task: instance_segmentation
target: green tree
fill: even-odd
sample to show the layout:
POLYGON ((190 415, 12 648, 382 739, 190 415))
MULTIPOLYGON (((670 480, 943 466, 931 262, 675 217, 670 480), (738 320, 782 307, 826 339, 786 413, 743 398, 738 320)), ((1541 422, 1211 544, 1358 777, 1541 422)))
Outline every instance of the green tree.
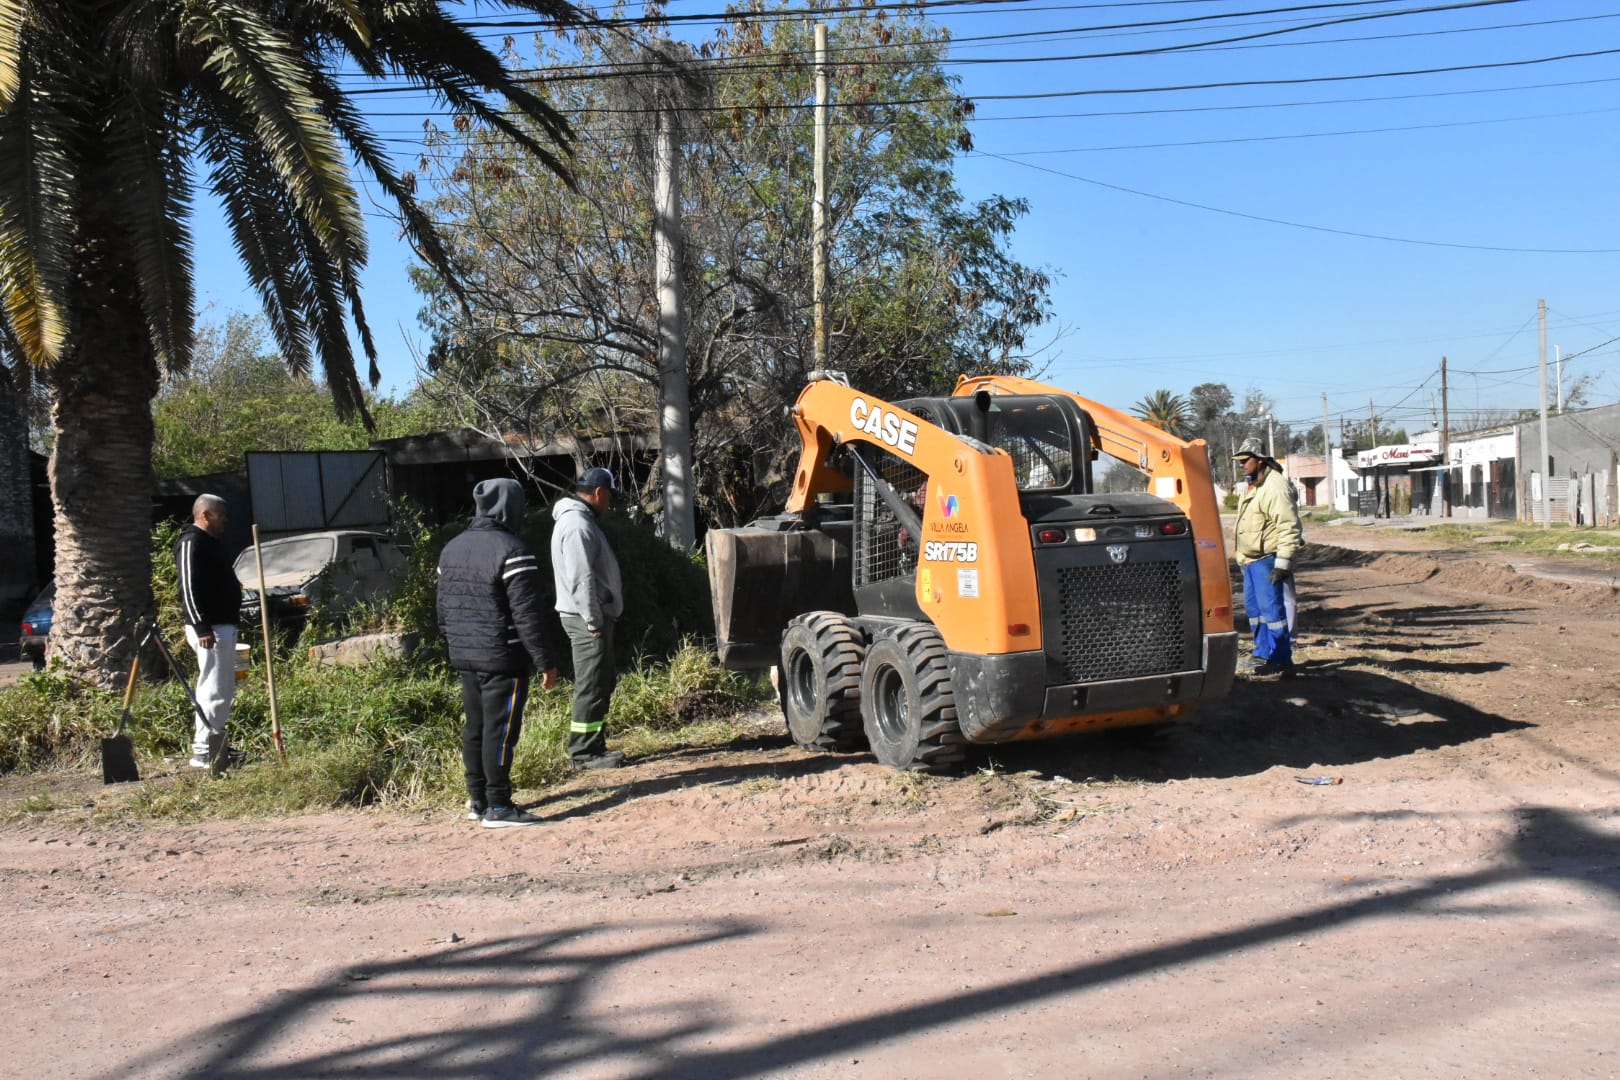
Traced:
POLYGON ((1151 393, 1131 407, 1132 414, 1145 420, 1170 434, 1185 438, 1192 414, 1187 399, 1166 389, 1160 389, 1151 393))
MULTIPOLYGON (((464 308, 431 271, 420 272, 440 385, 455 391, 475 426, 543 439, 658 430, 658 326, 650 208, 652 178, 633 148, 648 116, 613 103, 625 49, 582 31, 563 44, 536 43, 544 60, 564 59, 595 75, 560 85, 559 101, 577 121, 580 143, 574 188, 532 173, 499 141, 471 132, 446 132, 433 144, 437 216, 454 224, 449 241, 467 289, 464 308)), ((953 155, 970 144, 964 119, 972 112, 941 68, 945 39, 924 17, 876 10, 841 15, 831 26, 833 122, 830 143, 832 368, 846 372, 853 384, 888 398, 944 390, 964 371, 1025 371, 1024 336, 1047 317, 1047 274, 1015 262, 1006 246, 1024 203, 1001 197, 970 205, 956 190, 953 155)), ((696 49, 712 85, 712 107, 686 130, 681 208, 684 336, 697 507, 713 523, 735 522, 779 505, 792 463, 782 409, 802 390, 812 360, 811 277, 812 29, 801 19, 750 19, 748 9, 696 49)))
MULTIPOLYGON (((261 296, 281 355, 300 374, 317 358, 339 413, 364 413, 364 398, 349 340, 351 323, 378 376, 358 286, 366 251, 362 212, 350 161, 397 207, 399 224, 426 259, 451 281, 451 266, 408 182, 387 158, 352 95, 356 79, 392 79, 431 93, 473 125, 502 132, 553 171, 563 171, 554 151, 568 139, 565 122, 434 0, 0 0, 0 313, 13 361, 42 370, 52 393, 58 594, 52 653, 110 683, 130 659, 129 622, 153 607, 144 554, 151 492, 152 403, 164 375, 184 372, 191 358, 194 314, 190 212, 199 181, 218 197, 236 249, 261 296)), ((563 0, 506 0, 507 5, 562 23, 577 15, 563 0)))
POLYGON ((185 374, 166 378, 153 405, 154 432, 153 469, 159 479, 241 469, 248 451, 347 450, 366 449, 373 440, 421 433, 443 427, 438 410, 419 396, 398 400, 368 397, 366 403, 373 422, 369 430, 357 414, 344 419, 334 413, 329 389, 318 381, 291 372, 269 342, 263 319, 235 311, 220 324, 203 323, 197 334, 192 363, 185 374))

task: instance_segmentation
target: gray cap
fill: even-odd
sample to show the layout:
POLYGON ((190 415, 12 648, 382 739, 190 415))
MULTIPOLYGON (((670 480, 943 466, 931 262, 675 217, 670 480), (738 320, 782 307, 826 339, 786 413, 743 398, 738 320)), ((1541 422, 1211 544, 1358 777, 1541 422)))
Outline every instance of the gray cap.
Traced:
POLYGON ((578 479, 575 485, 576 490, 586 492, 602 488, 608 489, 610 493, 617 495, 618 491, 614 474, 609 469, 601 467, 593 467, 586 470, 578 479))

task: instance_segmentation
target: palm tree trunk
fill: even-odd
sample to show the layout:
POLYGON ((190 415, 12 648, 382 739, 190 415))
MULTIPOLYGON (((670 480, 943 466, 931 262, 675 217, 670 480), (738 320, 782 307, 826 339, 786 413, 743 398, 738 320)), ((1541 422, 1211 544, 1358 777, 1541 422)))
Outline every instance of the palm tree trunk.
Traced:
POLYGON ((134 620, 153 611, 150 550, 153 480, 151 458, 154 431, 150 407, 158 387, 157 364, 126 266, 108 254, 116 245, 86 240, 81 272, 70 299, 74 336, 51 371, 55 444, 50 466, 50 483, 55 510, 57 590, 49 653, 96 682, 114 686, 134 655, 134 620))

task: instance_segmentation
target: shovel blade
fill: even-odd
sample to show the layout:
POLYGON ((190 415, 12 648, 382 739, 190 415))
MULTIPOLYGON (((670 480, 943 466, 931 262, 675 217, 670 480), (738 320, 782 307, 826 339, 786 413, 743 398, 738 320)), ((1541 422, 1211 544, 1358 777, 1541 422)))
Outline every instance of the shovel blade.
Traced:
POLYGON ((101 739, 101 750, 104 784, 137 782, 140 778, 134 755, 132 740, 128 734, 120 734, 101 739))

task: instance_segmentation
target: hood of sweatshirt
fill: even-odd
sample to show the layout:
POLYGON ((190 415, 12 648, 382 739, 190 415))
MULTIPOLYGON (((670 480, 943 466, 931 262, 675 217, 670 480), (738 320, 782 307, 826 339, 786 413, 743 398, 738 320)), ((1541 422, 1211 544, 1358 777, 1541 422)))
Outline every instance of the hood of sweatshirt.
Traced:
POLYGON ((562 523, 569 515, 582 514, 589 520, 594 516, 589 506, 578 498, 564 497, 556 501, 552 508, 552 515, 555 523, 562 523))
POLYGON ((525 504, 525 498, 521 485, 511 478, 497 478, 480 482, 473 488, 473 498, 477 514, 494 520, 510 532, 518 533, 525 504))

